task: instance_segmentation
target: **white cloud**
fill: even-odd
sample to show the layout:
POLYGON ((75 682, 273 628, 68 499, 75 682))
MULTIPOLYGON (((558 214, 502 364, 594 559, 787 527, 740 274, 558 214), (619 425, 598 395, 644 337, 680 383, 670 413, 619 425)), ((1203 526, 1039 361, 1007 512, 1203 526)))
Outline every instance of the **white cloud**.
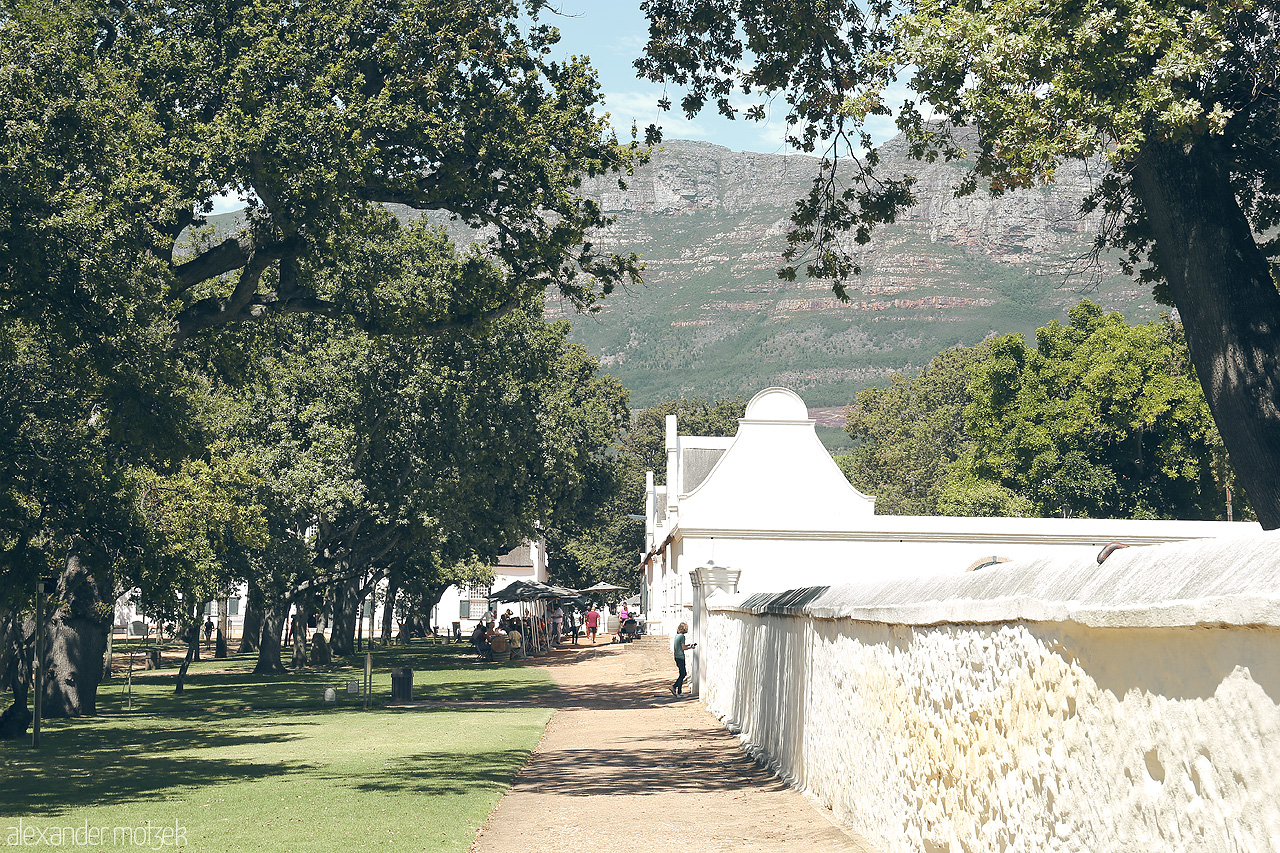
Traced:
POLYGON ((249 198, 254 197, 252 193, 242 194, 233 190, 227 189, 212 198, 213 209, 210 214, 217 215, 232 212, 247 207, 249 198))
POLYGON ((703 120, 687 120, 676 104, 670 111, 664 111, 657 106, 662 92, 658 89, 607 93, 606 104, 613 125, 621 138, 628 137, 633 120, 641 132, 650 124, 657 124, 663 128, 664 136, 669 138, 710 139, 713 135, 703 120))
POLYGON ((213 198, 213 207, 212 214, 216 215, 226 213, 245 208, 247 205, 247 200, 236 193, 232 192, 223 192, 213 198))
POLYGON ((871 135, 876 145, 884 143, 898 134, 898 130, 893 116, 869 116, 863 125, 871 135))
POLYGON ((647 33, 633 33, 621 35, 611 41, 608 46, 610 50, 623 56, 634 58, 640 57, 648 41, 648 37, 647 33))
POLYGON ((758 142, 758 150, 763 153, 786 154, 797 153, 786 144, 787 126, 781 121, 775 121, 771 120, 757 124, 756 138, 758 142))

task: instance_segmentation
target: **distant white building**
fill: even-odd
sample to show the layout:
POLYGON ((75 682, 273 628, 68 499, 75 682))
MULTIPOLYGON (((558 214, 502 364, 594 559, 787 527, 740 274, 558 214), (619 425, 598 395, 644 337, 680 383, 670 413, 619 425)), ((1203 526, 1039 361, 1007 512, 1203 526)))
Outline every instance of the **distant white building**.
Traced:
POLYGON ((667 486, 655 486, 652 471, 648 477, 645 554, 642 561, 644 606, 652 632, 671 633, 680 620, 693 623, 695 590, 714 586, 748 593, 962 572, 981 564, 1010 559, 1025 560, 1054 555, 1093 555, 1112 541, 1138 545, 1204 538, 1259 534, 1257 523, 1082 519, 928 517, 875 515, 873 497, 859 493, 848 482, 818 438, 803 400, 791 390, 769 387, 750 400, 735 438, 679 436, 676 416, 668 416, 666 426, 667 486))
MULTIPOLYGON (((442 634, 451 631, 453 622, 458 622, 462 632, 469 632, 485 612, 488 605, 487 595, 494 589, 500 589, 515 580, 547 581, 547 559, 545 542, 527 541, 497 559, 493 566, 494 580, 492 585, 449 586, 432 612, 431 625, 440 626, 442 634)), ((227 597, 204 604, 202 614, 223 629, 228 641, 240 639, 248 593, 245 584, 238 584, 227 597)), ((155 636, 157 624, 138 606, 136 589, 123 594, 115 603, 113 629, 118 636, 155 636)), ((386 594, 387 582, 384 578, 379 585, 379 595, 386 594)), ((359 614, 367 622, 369 615, 362 603, 359 614)), ((399 629, 398 618, 393 625, 393 636, 399 629)))
MULTIPOLYGON (((204 603, 202 610, 202 621, 209 617, 223 633, 228 642, 241 637, 244 614, 248 601, 248 593, 246 584, 239 584, 229 592, 227 597, 204 603)), ((135 588, 124 593, 115 601, 112 628, 113 633, 118 636, 155 638, 159 627, 157 621, 147 614, 137 601, 139 590, 135 588)))
POLYGON ((464 635, 473 629, 489 607, 488 596, 492 590, 499 590, 517 580, 547 581, 547 558, 545 542, 528 540, 499 558, 492 567, 494 578, 492 585, 449 586, 443 594, 441 600, 432 612, 431 624, 440 626, 442 634, 452 630, 453 623, 457 623, 464 635))

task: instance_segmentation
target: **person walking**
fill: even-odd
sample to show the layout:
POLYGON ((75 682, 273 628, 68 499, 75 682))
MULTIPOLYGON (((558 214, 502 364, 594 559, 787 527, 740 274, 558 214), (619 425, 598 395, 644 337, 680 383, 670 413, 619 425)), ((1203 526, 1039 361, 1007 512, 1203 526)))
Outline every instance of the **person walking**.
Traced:
POLYGON ((687 623, 681 622, 678 627, 678 633, 674 639, 673 646, 674 659, 678 670, 678 679, 669 687, 674 696, 681 695, 684 682, 686 678, 686 665, 685 652, 696 648, 696 643, 690 644, 686 641, 688 629, 687 623))
POLYGON ((594 644, 600 619, 600 615, 593 603, 585 617, 587 632, 593 644, 594 644))

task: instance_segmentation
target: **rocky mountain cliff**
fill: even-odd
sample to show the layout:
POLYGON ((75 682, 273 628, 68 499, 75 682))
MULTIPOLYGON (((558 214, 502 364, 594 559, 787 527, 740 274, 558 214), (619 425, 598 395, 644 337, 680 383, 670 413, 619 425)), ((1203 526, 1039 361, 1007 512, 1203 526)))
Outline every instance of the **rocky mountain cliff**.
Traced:
MULTIPOLYGON (((1102 170, 1073 163, 1059 169, 1055 186, 992 198, 982 192, 957 200, 952 189, 970 166, 963 162, 922 164, 907 157, 901 140, 892 140, 881 149, 884 174, 915 174, 918 203, 890 226, 881 227, 858 253, 863 273, 848 284, 849 302, 837 300, 828 281, 781 281, 777 275, 792 207, 807 191, 819 165, 814 158, 739 152, 703 142, 670 141, 619 190, 615 177, 586 182, 583 193, 597 199, 617 220, 596 238, 599 246, 640 255, 646 262, 645 285, 605 298, 597 314, 582 316, 552 298, 547 313, 572 320, 575 339, 589 348, 632 392, 632 406, 640 407, 681 395, 750 395, 773 384, 794 388, 813 408, 846 406, 862 387, 883 382, 894 371, 918 369, 940 350, 958 344, 973 345, 991 333, 1032 332, 1086 297, 1136 323, 1159 313, 1149 291, 1110 267, 1092 271, 1081 264, 1099 222, 1079 215, 1080 204, 1102 170)), ((476 234, 437 214, 426 214, 448 228, 459 243, 470 242, 476 234)), ((217 229, 237 224, 239 213, 211 218, 217 229)), ((393 208, 403 219, 419 215, 405 208, 393 208)))
POLYGON ((777 278, 791 207, 807 190, 818 164, 813 158, 736 152, 703 142, 668 141, 621 191, 615 180, 599 179, 583 188, 618 219, 597 241, 617 251, 636 251, 647 263, 645 286, 605 299, 598 315, 575 316, 553 302, 549 310, 572 318, 576 337, 632 390, 634 407, 681 395, 751 394, 767 385, 786 385, 799 391, 812 406, 848 404, 858 389, 883 380, 892 371, 920 367, 937 351, 956 344, 974 344, 990 333, 1031 332, 1086 296, 1136 322, 1158 313, 1148 291, 1112 269, 1088 273, 1077 260, 1086 253, 1098 223, 1077 213, 1097 171, 1078 164, 1061 169, 1056 186, 993 198, 981 193, 957 200, 952 189, 968 167, 964 162, 923 164, 909 159, 900 140, 882 148, 885 173, 915 173, 919 203, 891 226, 881 228, 859 254, 864 273, 849 285, 850 302, 841 303, 824 281, 785 282, 777 278))

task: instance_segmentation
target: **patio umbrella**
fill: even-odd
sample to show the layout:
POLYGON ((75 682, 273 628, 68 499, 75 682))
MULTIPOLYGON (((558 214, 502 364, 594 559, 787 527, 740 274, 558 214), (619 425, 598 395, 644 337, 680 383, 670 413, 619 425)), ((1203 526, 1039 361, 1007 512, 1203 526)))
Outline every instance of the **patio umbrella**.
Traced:
POLYGON ((617 591, 625 591, 626 587, 609 584, 605 582, 600 582, 586 589, 582 590, 582 593, 617 591))
POLYGON ((551 599, 553 598, 572 599, 578 596, 579 592, 575 590, 561 586, 550 584, 545 584, 546 590, 538 596, 541 598, 551 599))
MULTIPOLYGON (((525 626, 535 626, 538 607, 529 608, 543 598, 548 590, 546 585, 535 581, 517 580, 488 596, 490 601, 517 602, 521 604, 521 623, 525 626)), ((528 654, 539 654, 543 648, 543 643, 538 631, 534 628, 525 632, 528 654)))
POLYGON ((513 602, 534 601, 543 591, 543 585, 536 582, 521 580, 517 580, 500 590, 492 593, 487 597, 490 601, 513 602))

